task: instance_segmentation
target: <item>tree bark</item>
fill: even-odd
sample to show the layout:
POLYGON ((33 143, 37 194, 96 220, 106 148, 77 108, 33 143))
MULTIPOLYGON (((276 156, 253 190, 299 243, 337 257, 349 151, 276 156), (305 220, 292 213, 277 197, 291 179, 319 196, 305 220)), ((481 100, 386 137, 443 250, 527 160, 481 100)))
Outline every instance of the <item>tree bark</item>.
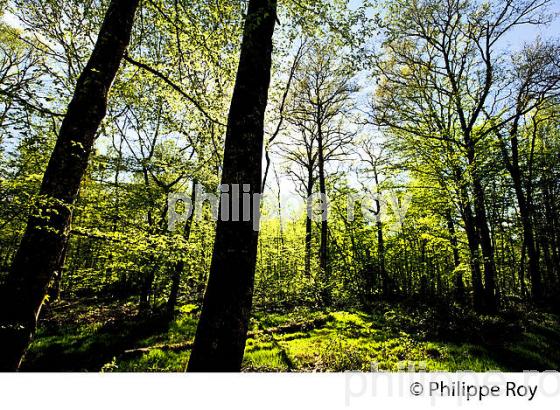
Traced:
POLYGON ((272 52, 272 37, 276 20, 277 0, 250 0, 248 8, 235 87, 230 108, 225 144, 222 183, 229 186, 233 184, 249 184, 252 201, 252 214, 247 221, 218 220, 211 269, 195 339, 187 371, 240 371, 243 357, 252 302, 258 238, 258 218, 261 188, 264 127, 264 118, 268 97, 272 52))
POLYGON ((56 144, 45 173, 40 190, 41 199, 37 205, 38 210, 29 218, 27 226, 0 299, 0 337, 3 347, 0 358, 0 370, 16 370, 31 339, 49 283, 60 263, 68 238, 72 211, 93 145, 97 130, 106 113, 108 93, 113 82, 130 39, 135 14, 140 0, 112 0, 107 11, 93 52, 84 70, 78 79, 73 97, 61 126, 56 144))

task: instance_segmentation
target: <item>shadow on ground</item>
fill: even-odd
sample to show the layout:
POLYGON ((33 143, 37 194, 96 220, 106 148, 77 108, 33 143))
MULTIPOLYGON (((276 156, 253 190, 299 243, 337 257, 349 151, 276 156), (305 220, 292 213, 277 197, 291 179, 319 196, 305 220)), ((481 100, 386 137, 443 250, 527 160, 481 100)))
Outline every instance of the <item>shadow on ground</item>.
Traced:
POLYGON ((164 333, 167 329, 169 322, 164 315, 151 313, 140 316, 131 302, 110 302, 92 299, 78 303, 61 303, 49 308, 41 322, 38 333, 25 358, 21 370, 38 372, 45 371, 64 372, 83 371, 100 371, 105 364, 122 354, 125 350, 152 335, 164 333))
MULTIPOLYGON (((299 371, 369 371, 374 370, 401 371, 407 369, 431 371, 491 371, 560 370, 560 326, 558 316, 543 312, 504 314, 500 316, 482 316, 460 309, 407 308, 400 305, 379 305, 368 313, 357 311, 314 311, 303 309, 287 313, 256 312, 252 320, 243 363, 243 371, 299 371)), ((184 371, 190 354, 190 346, 195 333, 197 320, 195 305, 181 306, 176 318, 171 321, 159 314, 139 315, 134 301, 111 301, 91 299, 77 303, 60 302, 49 308, 23 364, 22 371, 184 371)))

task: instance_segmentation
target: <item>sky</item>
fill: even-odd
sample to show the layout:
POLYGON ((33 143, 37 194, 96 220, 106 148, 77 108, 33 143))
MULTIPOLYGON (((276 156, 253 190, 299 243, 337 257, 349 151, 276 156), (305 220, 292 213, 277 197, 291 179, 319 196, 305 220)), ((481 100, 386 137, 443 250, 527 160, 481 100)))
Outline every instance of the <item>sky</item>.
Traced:
POLYGON ((542 38, 553 38, 560 39, 560 0, 552 0, 549 9, 551 17, 553 20, 550 25, 537 27, 528 25, 519 27, 507 36, 506 40, 512 49, 518 49, 525 43, 529 43, 536 39, 539 35, 542 38))

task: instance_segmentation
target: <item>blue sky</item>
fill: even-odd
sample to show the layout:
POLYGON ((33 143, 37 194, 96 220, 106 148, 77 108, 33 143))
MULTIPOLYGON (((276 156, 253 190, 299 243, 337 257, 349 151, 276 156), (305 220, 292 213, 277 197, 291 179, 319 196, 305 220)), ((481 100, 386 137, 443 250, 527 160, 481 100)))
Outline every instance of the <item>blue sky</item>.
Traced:
POLYGON ((534 27, 536 26, 522 26, 515 29, 507 38, 507 40, 512 48, 518 48, 524 44, 532 41, 539 36, 543 38, 555 38, 560 39, 560 0, 552 0, 549 10, 551 15, 554 19, 552 23, 546 26, 534 27))

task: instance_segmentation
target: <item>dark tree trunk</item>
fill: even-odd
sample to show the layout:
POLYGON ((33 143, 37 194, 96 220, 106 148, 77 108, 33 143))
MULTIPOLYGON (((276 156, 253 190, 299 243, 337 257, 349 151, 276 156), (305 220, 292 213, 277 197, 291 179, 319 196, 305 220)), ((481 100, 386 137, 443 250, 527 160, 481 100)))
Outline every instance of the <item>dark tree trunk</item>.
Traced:
POLYGON ((552 254, 552 269, 548 274, 555 276, 557 281, 560 282, 560 221, 558 217, 557 207, 554 201, 555 197, 551 193, 554 189, 554 180, 549 178, 542 178, 541 183, 542 195, 542 199, 544 207, 543 214, 543 218, 547 221, 546 225, 538 230, 542 230, 541 236, 546 235, 550 242, 552 254))
POLYGON ((166 306, 166 313, 171 319, 174 315, 178 297, 181 276, 184 269, 184 261, 180 260, 175 264, 175 268, 173 273, 172 280, 171 288, 168 300, 166 306))
MULTIPOLYGON (((526 250, 526 246, 523 244, 521 251, 520 264, 518 270, 518 276, 520 284, 520 288, 521 296, 524 300, 528 292, 527 291, 525 281, 525 272, 526 250)), ((513 249, 513 244, 512 247, 513 249)))
POLYGON ((0 358, 0 370, 14 370, 18 368, 36 326, 36 322, 49 284, 55 271, 59 266, 68 236, 72 211, 83 176, 86 170, 97 130, 106 113, 108 93, 130 40, 134 16, 140 0, 112 0, 109 6, 91 57, 77 82, 75 91, 60 129, 57 141, 46 170, 40 190, 41 199, 38 204, 38 210, 30 217, 18 251, 13 262, 6 286, 0 298, 0 339, 3 347, 0 358))
POLYGON ((307 209, 305 231, 305 272, 306 278, 311 278, 311 261, 312 239, 312 223, 311 216, 312 208, 311 197, 313 189, 313 170, 311 166, 308 171, 308 180, 306 189, 307 197, 306 199, 307 203, 307 209))
POLYGON ((450 235, 450 242, 452 249, 453 255, 453 259, 454 267, 457 268, 460 264, 460 259, 458 243, 454 222, 450 212, 447 212, 446 215, 448 231, 450 235))
POLYGON ((322 129, 322 121, 321 104, 319 103, 317 107, 317 130, 318 150, 318 167, 319 189, 322 199, 321 231, 320 240, 319 259, 320 275, 322 282, 322 290, 321 301, 323 305, 327 306, 331 305, 330 278, 328 256, 328 205, 326 202, 326 181, 325 170, 324 145, 322 129))
MULTIPOLYGON (((184 259, 180 259, 176 264, 172 276, 172 280, 170 294, 167 302, 166 311, 169 318, 173 317, 177 301, 182 273, 184 269, 184 259)), ((194 204, 196 204, 196 190, 197 180, 193 179, 192 183, 191 198, 190 197, 193 208, 189 218, 185 223, 183 234, 185 241, 189 243, 194 216, 194 204)))
POLYGON ((451 212, 447 210, 445 217, 446 217, 448 230, 450 237, 450 243, 452 248, 453 256, 453 260, 454 266, 456 270, 455 274, 455 297, 459 303, 465 303, 465 289, 464 285, 462 272, 457 270, 460 265, 460 258, 457 235, 456 234, 455 226, 451 212))
POLYGON ((473 292, 473 307, 479 312, 483 310, 484 306, 484 289, 482 281, 482 273, 480 267, 480 256, 479 252, 480 240, 476 226, 468 190, 467 185, 464 179, 462 171, 458 168, 454 168, 455 181, 459 186, 459 193, 461 217, 462 217, 466 234, 469 251, 469 262, 471 273, 473 292))
POLYGON ((149 266, 152 265, 149 270, 145 276, 140 290, 139 306, 139 310, 142 314, 148 311, 150 307, 150 298, 152 294, 152 289, 155 278, 157 267, 157 265, 154 258, 150 258, 150 262, 145 265, 149 266))
POLYGON ((502 143, 502 147, 505 163, 512 179, 517 200, 523 229, 523 234, 524 246, 526 247, 528 260, 528 272, 531 283, 531 295, 534 302, 538 303, 542 301, 542 289, 539 256, 536 247, 532 219, 530 179, 529 177, 527 193, 524 191, 522 177, 519 162, 519 151, 517 133, 517 120, 514 124, 510 133, 511 137, 511 158, 508 157, 506 150, 505 143, 502 143))
MULTIPOLYGON (((388 277, 385 264, 385 249, 383 233, 383 224, 380 218, 379 214, 376 222, 377 240, 377 250, 378 262, 379 274, 382 281, 382 294, 384 299, 389 298, 391 291, 388 277)), ((380 201, 376 199, 377 207, 380 213, 380 201)))
POLYGON ((493 246, 489 229, 485 201, 485 194, 477 167, 475 156, 474 142, 469 137, 465 137, 467 148, 467 157, 470 168, 470 175, 472 179, 472 185, 474 197, 474 219, 479 237, 480 241, 480 247, 482 251, 485 283, 484 284, 484 309, 489 312, 493 312, 497 310, 498 305, 496 289, 496 271, 493 246))
POLYGON ((492 313, 497 310, 496 277, 496 271, 494 257, 494 251, 488 226, 483 190, 479 180, 474 180, 475 202, 475 218, 478 232, 480 236, 480 242, 483 258, 484 274, 485 284, 484 282, 485 304, 485 309, 492 313))
POLYGON ((218 220, 211 268, 202 310, 187 371, 240 371, 251 310, 258 239, 258 218, 261 188, 264 115, 267 104, 272 52, 272 39, 276 18, 276 0, 250 0, 247 13, 236 81, 229 114, 225 145, 222 184, 249 184, 252 198, 252 214, 248 221, 232 221, 218 220))
POLYGON ((527 250, 528 262, 528 272, 531 283, 531 295, 534 302, 538 303, 542 301, 542 290, 539 257, 536 247, 530 206, 521 186, 521 180, 517 176, 514 178, 514 186, 518 202, 522 225, 523 227, 523 236, 524 244, 527 250))
POLYGON ((482 280, 482 273, 480 267, 479 235, 476 228, 473 214, 470 203, 467 202, 463 207, 463 217, 469 250, 470 260, 470 265, 472 278, 473 294, 473 302, 474 308, 478 311, 483 310, 484 304, 484 290, 482 280))
MULTIPOLYGON (((151 308, 150 299, 153 297, 155 303, 156 296, 154 289, 154 283, 159 265, 159 261, 156 254, 150 254, 147 260, 144 264, 144 267, 151 267, 142 282, 140 291, 139 308, 140 313, 145 313, 151 308)), ((152 210, 149 210, 147 214, 148 228, 148 236, 157 235, 164 231, 165 218, 166 217, 168 209, 166 204, 161 212, 161 215, 159 221, 155 219, 152 210)), ((149 179, 147 169, 143 169, 146 188, 149 186, 149 179)), ((150 206, 154 206, 153 202, 150 206)))
POLYGON ((376 218, 377 248, 378 270, 378 274, 381 279, 382 292, 382 296, 385 300, 390 297, 392 290, 389 282, 389 278, 387 273, 385 259, 385 246, 383 232, 383 224, 381 218, 382 214, 380 197, 381 196, 379 176, 376 168, 374 166, 374 178, 376 189, 375 209, 374 211, 376 218))

